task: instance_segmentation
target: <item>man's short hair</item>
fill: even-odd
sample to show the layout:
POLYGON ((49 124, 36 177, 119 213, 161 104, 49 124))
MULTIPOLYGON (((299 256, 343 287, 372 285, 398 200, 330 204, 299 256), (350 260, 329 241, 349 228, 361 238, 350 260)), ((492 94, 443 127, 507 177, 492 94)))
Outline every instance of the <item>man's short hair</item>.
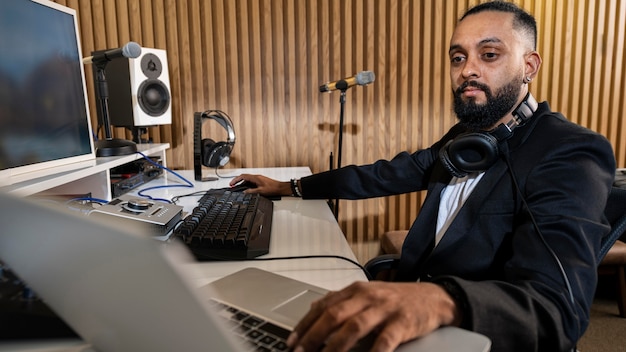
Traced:
POLYGON ((510 13, 514 15, 513 24, 513 28, 519 31, 531 41, 532 49, 536 51, 537 41, 537 27, 535 18, 531 15, 513 3, 502 1, 492 1, 477 5, 471 8, 461 17, 460 22, 467 17, 467 16, 487 11, 494 11, 510 13))

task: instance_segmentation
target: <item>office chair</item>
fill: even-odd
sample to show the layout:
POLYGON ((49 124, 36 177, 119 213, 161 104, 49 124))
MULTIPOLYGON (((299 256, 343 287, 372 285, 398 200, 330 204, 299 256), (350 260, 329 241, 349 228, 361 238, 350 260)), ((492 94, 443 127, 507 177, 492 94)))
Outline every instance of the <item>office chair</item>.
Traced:
MULTIPOLYGON (((603 237, 597 258, 599 263, 598 270, 599 275, 614 275, 616 279, 619 313, 621 317, 626 317, 626 278, 625 274, 626 264, 626 244, 619 239, 626 231, 626 189, 613 187, 605 208, 605 215, 611 225, 610 233, 603 237)), ((381 250, 382 254, 372 259, 365 264, 365 268, 374 280, 392 281, 399 262, 402 245, 409 230, 395 230, 384 233, 381 237, 381 250)))
POLYGON ((626 189, 623 188, 613 187, 604 213, 611 224, 611 230, 608 235, 604 237, 602 243, 598 256, 599 260, 598 275, 611 275, 616 279, 617 299, 619 314, 622 318, 626 318, 626 244, 622 240, 626 239, 622 237, 626 232, 626 189))

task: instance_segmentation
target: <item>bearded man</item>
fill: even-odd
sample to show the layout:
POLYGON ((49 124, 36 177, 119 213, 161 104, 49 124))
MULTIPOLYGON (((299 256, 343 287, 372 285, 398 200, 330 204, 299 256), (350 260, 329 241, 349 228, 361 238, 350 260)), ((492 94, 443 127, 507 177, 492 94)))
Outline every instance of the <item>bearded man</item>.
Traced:
POLYGON ((460 20, 452 36, 449 49, 450 75, 454 97, 454 110, 459 120, 440 140, 428 148, 411 153, 402 152, 390 160, 381 160, 369 165, 349 166, 283 183, 260 175, 239 175, 231 184, 246 180, 257 185, 246 192, 268 195, 290 195, 321 199, 360 199, 428 190, 427 197, 404 243, 396 282, 357 283, 320 299, 295 328, 288 343, 297 351, 316 351, 323 346, 328 350, 344 351, 373 331, 377 336, 371 350, 391 351, 401 343, 425 335, 441 326, 455 325, 484 334, 492 339, 492 351, 565 351, 573 349, 587 327, 597 278, 597 257, 601 239, 610 230, 603 213, 615 173, 615 160, 611 146, 605 137, 570 122, 543 102, 538 104, 529 93, 529 85, 536 76, 542 60, 536 49, 537 30, 534 17, 512 4, 497 1, 482 4, 470 9, 460 20))

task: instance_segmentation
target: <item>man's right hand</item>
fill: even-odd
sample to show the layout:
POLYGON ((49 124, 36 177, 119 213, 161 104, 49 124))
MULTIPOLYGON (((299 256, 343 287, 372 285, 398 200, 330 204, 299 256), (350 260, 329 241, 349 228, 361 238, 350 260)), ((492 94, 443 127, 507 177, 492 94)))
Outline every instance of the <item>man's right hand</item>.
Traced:
POLYGON ((292 194, 291 186, 289 181, 285 182, 278 181, 261 175, 246 174, 242 174, 237 176, 231 180, 230 185, 232 187, 242 182, 247 182, 256 185, 256 187, 251 187, 244 191, 244 193, 257 193, 266 196, 291 196, 292 194))

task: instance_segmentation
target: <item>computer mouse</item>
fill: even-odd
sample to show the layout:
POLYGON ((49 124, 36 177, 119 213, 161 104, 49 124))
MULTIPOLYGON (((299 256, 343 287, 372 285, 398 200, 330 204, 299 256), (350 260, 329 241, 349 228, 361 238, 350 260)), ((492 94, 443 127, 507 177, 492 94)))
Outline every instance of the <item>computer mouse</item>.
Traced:
POLYGON ((249 181, 245 181, 245 180, 235 185, 230 188, 230 191, 235 192, 242 192, 250 188, 255 188, 258 186, 254 183, 249 181))

